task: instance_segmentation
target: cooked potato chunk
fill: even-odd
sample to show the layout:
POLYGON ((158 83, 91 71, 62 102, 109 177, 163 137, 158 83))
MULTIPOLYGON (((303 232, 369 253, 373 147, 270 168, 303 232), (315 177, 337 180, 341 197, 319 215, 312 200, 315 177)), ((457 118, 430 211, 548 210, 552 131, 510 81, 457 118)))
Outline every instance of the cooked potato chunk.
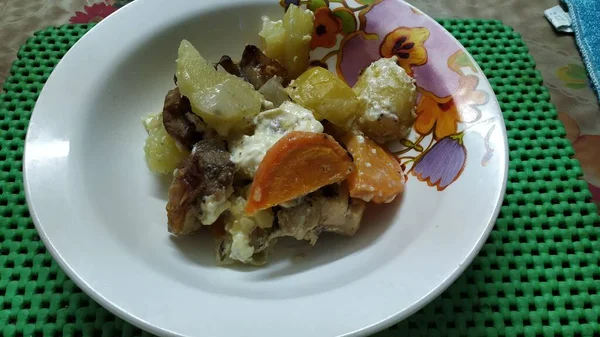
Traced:
POLYGON ((282 64, 284 64, 285 56, 285 50, 286 32, 284 28, 282 20, 272 21, 267 17, 263 15, 262 20, 263 20, 262 29, 259 34, 263 41, 263 51, 268 57, 276 59, 282 64))
POLYGON ((150 170, 155 173, 166 174, 172 173, 177 166, 187 157, 189 153, 183 150, 178 147, 175 140, 169 135, 164 127, 162 120, 162 114, 151 116, 144 120, 144 125, 148 133, 144 148, 147 165, 150 170))
POLYGON ((304 10, 294 5, 290 5, 283 18, 283 25, 286 32, 287 38, 285 45, 285 59, 284 64, 288 70, 289 74, 292 78, 296 78, 307 69, 309 62, 310 43, 313 30, 313 26, 314 16, 312 12, 308 10, 304 10))
POLYGON ((381 143, 405 137, 408 133, 414 120, 413 112, 416 98, 416 88, 413 80, 396 62, 396 56, 388 59, 383 58, 373 63, 363 71, 353 89, 360 100, 361 106, 358 110, 357 124, 362 131, 373 140, 381 143))
POLYGON ((312 110, 315 116, 319 120, 326 119, 332 123, 344 129, 349 129, 354 119, 359 106, 359 102, 356 95, 351 88, 334 74, 323 68, 319 67, 315 67, 308 70, 290 84, 287 89, 288 94, 295 102, 302 106, 312 110))
POLYGON ((193 112, 198 115, 206 122, 208 126, 214 128, 221 136, 227 136, 231 130, 243 130, 250 125, 253 117, 260 112, 263 98, 261 94, 256 91, 252 85, 237 77, 224 72, 219 72, 201 56, 199 52, 188 41, 183 40, 179 48, 179 57, 177 61, 177 84, 182 95, 189 99, 193 112))
POLYGON ((261 32, 258 34, 262 37, 264 44, 263 48, 266 55, 277 60, 287 68, 290 78, 296 78, 307 69, 309 61, 310 43, 313 30, 314 14, 309 10, 304 10, 294 5, 290 5, 281 21, 271 21, 268 17, 263 17, 263 24, 261 32))

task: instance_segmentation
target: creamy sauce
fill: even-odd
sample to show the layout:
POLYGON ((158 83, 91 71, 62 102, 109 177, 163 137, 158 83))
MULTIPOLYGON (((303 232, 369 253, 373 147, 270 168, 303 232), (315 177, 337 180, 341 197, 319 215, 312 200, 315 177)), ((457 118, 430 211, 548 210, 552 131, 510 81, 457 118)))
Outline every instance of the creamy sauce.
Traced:
POLYGON ((256 227, 264 228, 268 228, 272 226, 274 219, 272 211, 268 209, 259 211, 252 217, 246 216, 244 209, 246 202, 242 197, 235 197, 230 202, 230 217, 224 229, 231 234, 232 239, 232 243, 229 257, 232 259, 245 262, 252 258, 255 249, 251 245, 250 235, 256 227))
POLYGON ((240 232, 233 232, 232 235, 232 244, 231 249, 230 258, 243 262, 245 262, 251 258, 254 253, 254 247, 250 246, 250 241, 249 237, 246 233, 240 232))
POLYGON ((198 218, 203 225, 209 225, 213 224, 224 211, 227 210, 230 205, 228 198, 232 192, 231 188, 229 191, 214 194, 209 196, 204 197, 203 201, 200 207, 200 212, 198 218))
POLYGON ((315 119, 311 111, 291 102, 285 101, 280 107, 262 112, 254 120, 256 127, 254 135, 250 136, 243 136, 239 139, 231 143, 231 159, 233 163, 249 177, 253 177, 259 165, 269 148, 290 131, 303 131, 320 133, 324 131, 321 123, 315 119))

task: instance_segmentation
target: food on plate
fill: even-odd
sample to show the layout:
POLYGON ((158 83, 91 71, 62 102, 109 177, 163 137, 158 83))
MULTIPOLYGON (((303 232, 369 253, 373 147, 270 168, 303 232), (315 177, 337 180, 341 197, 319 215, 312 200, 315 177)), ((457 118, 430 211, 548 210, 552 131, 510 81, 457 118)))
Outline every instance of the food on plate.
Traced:
POLYGON ((263 17, 263 27, 259 35, 263 38, 266 55, 277 60, 286 67, 291 78, 294 79, 307 69, 309 62, 309 55, 314 23, 314 14, 309 10, 304 10, 294 5, 290 5, 284 15, 283 20, 277 21, 272 21, 267 17, 263 17))
POLYGON ((279 205, 308 194, 322 187, 343 181, 353 171, 353 164, 347 152, 330 135, 319 133, 294 131, 287 134, 270 147, 259 166, 249 191, 248 202, 245 209, 247 214, 253 214, 257 211, 279 205))
POLYGON ((225 224, 223 233, 217 238, 217 261, 222 264, 228 264, 237 261, 252 264, 263 264, 266 258, 264 251, 267 247, 269 243, 274 237, 269 238, 267 234, 271 231, 275 219, 272 209, 261 210, 252 215, 248 215, 245 211, 246 200, 240 195, 231 198, 229 211, 224 218, 225 224))
POLYGON ((415 118, 416 87, 413 78, 408 75, 404 69, 397 64, 397 55, 390 58, 383 58, 374 62, 363 71, 353 88, 361 103, 358 113, 357 124, 361 131, 374 140, 381 143, 405 137, 410 130, 415 118))
POLYGON ((188 41, 184 40, 180 45, 178 53, 176 78, 180 94, 188 98, 193 112, 203 119, 206 124, 217 131, 219 135, 226 136, 231 132, 242 132, 251 126, 251 119, 260 112, 263 99, 261 94, 257 92, 251 84, 229 73, 217 71, 213 65, 208 63, 188 41))
POLYGON ((300 105, 312 110, 316 118, 320 120, 326 119, 332 123, 346 129, 350 129, 359 105, 359 101, 353 90, 343 81, 334 74, 321 67, 313 67, 306 71, 290 84, 286 90, 293 101, 300 105))
POLYGON ((239 64, 237 64, 227 55, 223 56, 217 64, 223 67, 228 73, 242 78, 253 85, 257 91, 268 81, 276 76, 281 82, 282 86, 286 86, 289 82, 287 69, 277 61, 267 56, 257 47, 253 45, 246 45, 239 64))
POLYGON ((144 121, 144 125, 149 136, 146 139, 144 148, 147 165, 152 172, 163 174, 170 174, 188 155, 185 150, 179 147, 175 139, 169 135, 163 123, 163 113, 158 114, 149 116, 144 121))
POLYGON ((217 265, 236 264, 264 265, 279 240, 286 237, 315 244, 323 232, 353 237, 359 229, 365 208, 371 203, 389 203, 404 191, 404 176, 399 162, 381 143, 403 138, 412 125, 416 93, 413 80, 392 58, 375 61, 363 71, 353 89, 333 73, 321 67, 307 68, 314 17, 312 13, 290 5, 282 20, 274 21, 263 17, 263 47, 245 45, 239 62, 226 54, 215 64, 208 61, 186 39, 181 42, 176 63, 175 87, 165 95, 162 111, 143 120, 148 134, 144 148, 148 168, 154 173, 172 176, 166 208, 168 231, 174 235, 189 235, 207 228, 214 237, 217 265))
POLYGON ((344 132, 340 137, 341 142, 346 148, 352 157, 356 169, 348 176, 347 180, 351 197, 361 199, 368 202, 381 203, 388 203, 394 200, 394 198, 404 190, 404 179, 401 166, 394 156, 385 149, 367 137, 357 132, 344 132))
POLYGON ((185 96, 181 96, 178 87, 168 92, 165 98, 162 114, 162 123, 167 133, 183 148, 189 152, 196 143, 204 138, 204 134, 212 132, 200 118, 192 112, 189 100, 185 96))
POLYGON ((323 125, 315 119, 311 111, 291 102, 287 101, 278 107, 262 112, 254 118, 255 129, 252 135, 243 135, 231 141, 229 146, 232 154, 232 160, 246 177, 253 178, 258 167, 268 150, 281 138, 286 134, 292 131, 303 131, 317 133, 323 132, 323 125))
POLYGON ((234 175, 234 165, 230 160, 229 152, 225 150, 225 145, 222 141, 212 138, 207 138, 195 144, 190 154, 177 168, 173 173, 174 177, 168 193, 167 214, 169 231, 175 234, 188 234, 198 229, 203 225, 211 225, 227 207, 227 200, 231 193, 234 175))
POLYGON ((361 218, 365 208, 365 203, 361 200, 349 197, 348 189, 346 184, 334 184, 309 195, 296 205, 288 208, 281 208, 277 213, 281 234, 287 236, 291 236, 299 240, 305 240, 310 241, 313 245, 317 240, 319 234, 323 232, 331 232, 347 236, 351 236, 355 234, 359 227, 361 218))

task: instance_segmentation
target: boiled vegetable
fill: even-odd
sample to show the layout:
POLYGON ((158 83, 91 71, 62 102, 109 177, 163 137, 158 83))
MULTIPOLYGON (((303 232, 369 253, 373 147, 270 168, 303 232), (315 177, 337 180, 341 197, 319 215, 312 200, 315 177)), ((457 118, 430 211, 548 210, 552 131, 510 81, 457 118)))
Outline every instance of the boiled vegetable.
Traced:
POLYGON ((351 88, 334 74, 323 68, 319 67, 313 67, 305 72, 288 86, 287 91, 292 100, 306 108, 311 109, 318 120, 326 119, 332 123, 345 129, 349 129, 359 107, 359 102, 355 93, 351 88))
POLYGON ((339 138, 353 158, 356 169, 349 175, 347 181, 350 192, 350 196, 356 198, 377 203, 388 203, 394 200, 396 196, 402 192, 404 188, 404 179, 400 164, 392 154, 367 137, 353 132, 345 132, 339 138))
POLYGON ((199 52, 188 41, 182 40, 179 49, 179 57, 177 61, 177 84, 181 94, 189 99, 193 112, 201 117, 209 127, 213 128, 222 136, 228 135, 230 131, 239 132, 250 126, 252 118, 260 112, 263 98, 261 94, 257 92, 251 84, 235 76, 225 72, 219 72, 201 56, 199 52))
POLYGON ((144 121, 144 125, 148 134, 146 139, 144 148, 146 161, 148 167, 153 173, 170 174, 190 153, 178 147, 175 140, 169 135, 164 127, 163 122, 162 113, 149 117, 144 121))
POLYGON ((357 124, 361 131, 378 143, 382 143, 403 138, 407 135, 414 121, 414 111, 416 96, 416 88, 413 78, 409 76, 403 68, 398 65, 395 56, 391 59, 383 58, 373 63, 363 71, 353 89, 361 103, 357 113, 357 124))
POLYGON ((352 161, 345 150, 330 136, 325 134, 299 131, 292 131, 282 138, 269 149, 259 166, 249 192, 248 201, 245 210, 248 214, 253 214, 257 211, 271 207, 297 198, 315 191, 324 186, 343 181, 353 170, 352 161))
POLYGON ((308 68, 309 60, 310 45, 313 28, 314 16, 311 11, 302 9, 292 4, 288 8, 282 20, 276 21, 272 21, 264 16, 262 29, 259 34, 263 40, 263 50, 266 55, 277 60, 285 66, 291 78, 296 78, 308 68))

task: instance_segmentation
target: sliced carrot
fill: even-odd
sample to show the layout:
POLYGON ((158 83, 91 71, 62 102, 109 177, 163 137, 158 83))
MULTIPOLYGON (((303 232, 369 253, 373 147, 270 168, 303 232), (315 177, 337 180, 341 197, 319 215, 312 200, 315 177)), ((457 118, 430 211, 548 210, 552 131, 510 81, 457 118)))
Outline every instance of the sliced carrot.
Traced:
POLYGON ((251 215, 259 210, 268 208, 294 199, 315 191, 324 186, 343 181, 353 170, 353 164, 347 152, 328 134, 294 131, 287 134, 269 149, 259 166, 250 189, 245 211, 251 215))
POLYGON ((371 201, 375 203, 387 203, 393 201, 395 197, 403 191, 404 187, 404 179, 400 164, 393 155, 366 136, 347 132, 340 136, 339 129, 332 131, 346 147, 349 153, 352 155, 356 169, 349 175, 347 180, 351 197, 362 199, 368 202, 371 201))

